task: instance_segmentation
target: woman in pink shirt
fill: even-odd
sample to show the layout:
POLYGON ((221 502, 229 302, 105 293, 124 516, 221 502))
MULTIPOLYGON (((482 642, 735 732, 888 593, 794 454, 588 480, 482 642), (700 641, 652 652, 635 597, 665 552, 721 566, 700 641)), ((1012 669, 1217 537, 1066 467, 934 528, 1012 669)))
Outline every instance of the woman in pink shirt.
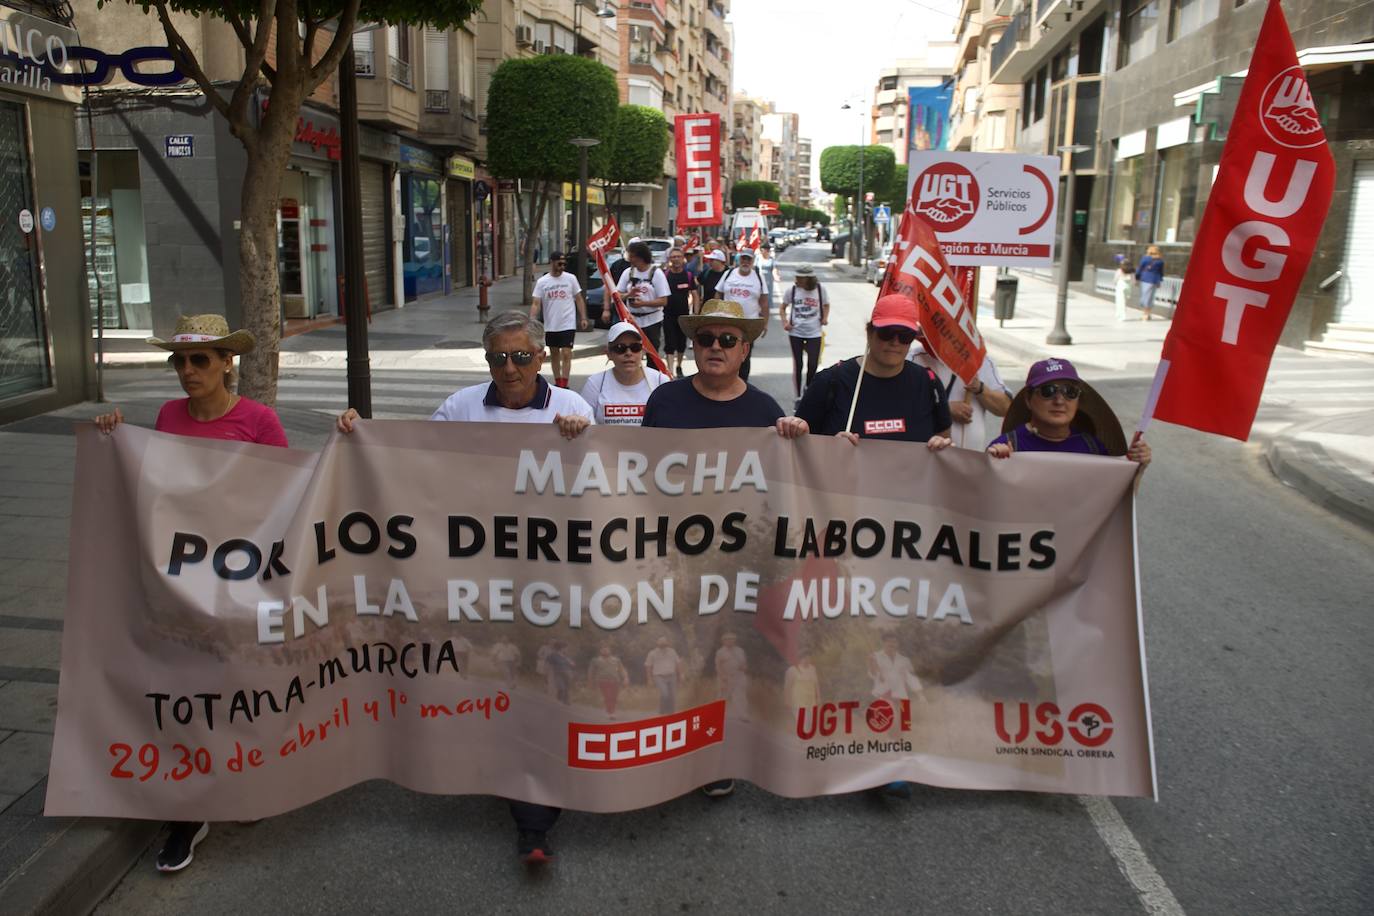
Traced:
MULTIPOLYGON (((250 331, 230 332, 226 319, 217 315, 179 317, 175 332, 167 341, 152 337, 148 343, 172 352, 169 360, 187 397, 166 402, 160 410, 155 426, 158 431, 186 436, 250 442, 287 448, 287 439, 277 414, 270 407, 233 393, 235 382, 234 357, 251 351, 256 343, 250 331)), ((155 863, 159 871, 176 872, 191 864, 195 847, 209 834, 207 822, 170 822, 169 836, 155 863)), ((94 420, 102 432, 109 433, 124 419, 119 408, 94 420)))

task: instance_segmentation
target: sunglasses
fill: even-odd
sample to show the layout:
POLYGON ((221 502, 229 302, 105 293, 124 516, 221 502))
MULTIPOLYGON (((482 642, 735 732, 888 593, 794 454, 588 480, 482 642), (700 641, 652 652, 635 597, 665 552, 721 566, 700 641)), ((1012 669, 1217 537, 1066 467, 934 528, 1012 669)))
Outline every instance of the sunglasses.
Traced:
POLYGON ((1059 384, 1049 383, 1042 385, 1035 389, 1039 396, 1047 400, 1051 400, 1058 394, 1063 394, 1066 400, 1077 400, 1081 392, 1079 387, 1069 384, 1059 384))
POLYGON ((889 327, 875 328, 875 333, 878 339, 885 342, 890 342, 895 340, 902 344, 907 345, 911 344, 916 338, 916 332, 910 329, 902 327, 889 327))
POLYGON ((514 362, 516 366, 527 366, 534 360, 535 354, 527 351, 515 351, 510 353, 504 352, 489 352, 485 354, 485 359, 491 367, 500 367, 505 365, 509 359, 514 362))
POLYGON ((211 359, 209 355, 204 353, 185 354, 181 353, 174 353, 168 357, 168 364, 179 370, 184 369, 188 361, 195 368, 199 370, 208 369, 211 364, 211 359))
POLYGON ((723 350, 731 350, 740 342, 741 338, 735 334, 725 333, 718 335, 705 331, 695 334, 694 339, 696 345, 708 350, 718 342, 723 350))
POLYGON ((628 352, 640 353, 643 349, 643 342, 636 341, 630 343, 620 344, 622 343, 613 344, 610 348, 611 352, 622 355, 628 352))

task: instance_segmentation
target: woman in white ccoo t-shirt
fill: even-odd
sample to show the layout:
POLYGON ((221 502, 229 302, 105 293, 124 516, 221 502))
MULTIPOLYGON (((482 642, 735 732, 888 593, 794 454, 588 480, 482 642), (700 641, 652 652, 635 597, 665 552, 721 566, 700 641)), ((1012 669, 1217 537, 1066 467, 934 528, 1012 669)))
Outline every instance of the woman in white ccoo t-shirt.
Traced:
POLYGON ((651 392, 670 378, 657 370, 644 367, 643 346, 639 331, 631 323, 621 321, 612 326, 608 332, 607 355, 613 364, 611 368, 591 376, 584 385, 580 395, 592 407, 597 424, 638 426, 642 424, 645 405, 651 392))

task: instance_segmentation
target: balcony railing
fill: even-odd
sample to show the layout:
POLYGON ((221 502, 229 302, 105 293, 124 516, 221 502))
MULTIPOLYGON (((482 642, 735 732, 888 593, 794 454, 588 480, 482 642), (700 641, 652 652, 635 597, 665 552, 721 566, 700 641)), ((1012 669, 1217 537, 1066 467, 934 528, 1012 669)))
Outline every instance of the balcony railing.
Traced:
POLYGON ((450 111, 449 96, 449 91, 445 90, 425 89, 425 111, 437 113, 446 113, 450 111))
POLYGON ((375 62, 373 50, 369 48, 360 50, 355 49, 354 53, 355 57, 355 74, 360 77, 369 78, 375 77, 375 62))
POLYGON ((1028 39, 1031 10, 1027 8, 1018 13, 1012 20, 991 50, 990 57, 990 73, 995 77, 996 73, 1016 49, 1018 44, 1028 39))
POLYGON ((390 68, 390 79, 408 88, 414 88, 411 63, 400 59, 394 56, 389 56, 390 68))

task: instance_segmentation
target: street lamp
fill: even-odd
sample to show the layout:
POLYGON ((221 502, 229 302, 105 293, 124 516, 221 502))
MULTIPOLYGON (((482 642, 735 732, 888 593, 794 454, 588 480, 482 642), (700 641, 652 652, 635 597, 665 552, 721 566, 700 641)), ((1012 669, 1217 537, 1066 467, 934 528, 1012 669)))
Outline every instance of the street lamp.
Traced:
POLYGON ((587 282, 586 236, 589 230, 588 191, 588 150, 601 142, 598 138, 576 137, 567 141, 579 149, 579 192, 574 204, 574 242, 578 247, 575 266, 579 285, 585 290, 587 282))
POLYGON ((1061 242, 1061 263, 1057 283, 1055 326, 1046 338, 1046 344, 1061 346, 1072 344, 1072 339, 1066 328, 1066 316, 1074 210, 1075 181, 1073 159, 1076 154, 1089 151, 1092 147, 1086 145, 1076 144, 1057 147, 1057 152, 1062 155, 1067 154, 1066 187, 1064 199, 1063 224, 1061 242))
MULTIPOLYGON (((580 28, 580 12, 582 7, 589 4, 592 0, 574 0, 574 25, 575 39, 578 45, 576 52, 580 55, 581 51, 580 46, 582 38, 580 28)), ((616 10, 607 2, 603 2, 601 6, 597 9, 595 14, 596 18, 604 20, 617 17, 616 10)))
MULTIPOLYGON (((863 116, 861 112, 860 121, 861 130, 860 135, 858 170, 858 190, 854 218, 857 222, 859 244, 862 248, 862 255, 858 256, 858 249, 855 249, 856 256, 854 260, 855 265, 860 263, 860 256, 865 276, 867 272, 867 247, 866 230, 867 216, 863 185, 865 147, 866 133, 863 116)), ((849 110, 853 108, 848 101, 841 106, 841 110, 849 110)))

